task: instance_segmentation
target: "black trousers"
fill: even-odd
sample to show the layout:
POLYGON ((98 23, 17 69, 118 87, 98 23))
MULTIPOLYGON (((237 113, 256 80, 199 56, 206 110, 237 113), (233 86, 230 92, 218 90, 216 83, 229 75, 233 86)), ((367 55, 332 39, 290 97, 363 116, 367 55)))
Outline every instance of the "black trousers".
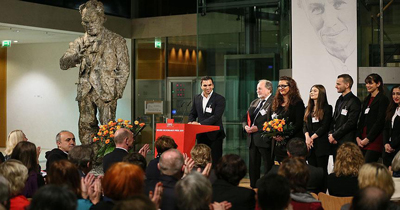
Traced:
POLYGON ((366 150, 362 149, 363 154, 365 159, 365 163, 366 163, 378 162, 379 158, 383 155, 381 154, 383 153, 375 151, 371 150, 366 150))
POLYGON ((324 172, 324 176, 326 176, 328 175, 327 168, 329 159, 329 155, 320 156, 316 156, 315 151, 312 150, 310 153, 309 157, 307 159, 309 164, 313 166, 322 168, 324 172))
POLYGON ((261 169, 260 171, 261 165, 261 160, 263 160, 264 164, 265 173, 266 175, 271 168, 272 168, 273 164, 273 162, 271 156, 271 149, 260 147, 255 146, 253 140, 250 144, 249 151, 249 169, 250 185, 252 188, 256 188, 256 183, 257 181, 260 177, 261 169))

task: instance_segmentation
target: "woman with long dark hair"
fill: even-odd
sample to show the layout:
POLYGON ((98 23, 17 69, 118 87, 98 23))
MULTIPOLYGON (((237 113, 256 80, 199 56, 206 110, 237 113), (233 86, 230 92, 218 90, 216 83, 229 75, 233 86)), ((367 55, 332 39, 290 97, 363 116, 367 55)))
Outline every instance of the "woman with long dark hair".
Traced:
POLYGON ((283 136, 276 136, 272 138, 276 144, 274 150, 275 160, 280 162, 288 156, 286 150, 286 145, 291 138, 296 137, 303 138, 304 140, 304 135, 302 131, 303 125, 304 110, 305 110, 303 101, 302 101, 295 79, 294 81, 291 77, 283 76, 279 78, 278 88, 275 95, 273 102, 272 109, 272 118, 286 119, 286 124, 292 124, 294 128, 293 133, 289 136, 281 137, 283 136))
POLYGON ((390 166, 393 159, 396 154, 400 149, 400 85, 396 85, 391 89, 392 101, 391 99, 386 114, 386 121, 383 136, 384 151, 383 156, 383 163, 388 167, 390 166))
POLYGON ((308 163, 314 166, 323 168, 325 174, 327 174, 327 169, 328 161, 331 150, 331 145, 328 139, 328 134, 332 117, 332 106, 328 104, 326 93, 324 86, 318 84, 313 86, 310 91, 310 95, 307 108, 306 109, 304 117, 304 125, 303 129, 306 140, 307 147, 309 148, 310 154, 308 158, 308 163))
POLYGON ((20 141, 15 147, 11 155, 11 159, 15 159, 20 161, 27 167, 28 171, 28 178, 25 185, 24 189, 22 193, 26 198, 32 198, 37 189, 45 185, 45 183, 40 171, 38 163, 37 150, 35 144, 27 141, 20 141))
POLYGON ((384 94, 383 81, 380 75, 374 73, 367 76, 365 80, 367 90, 369 94, 364 100, 362 107, 360 116, 357 128, 357 135, 356 140, 358 145, 361 149, 363 153, 365 159, 365 163, 377 162, 382 155, 383 143, 383 132, 386 114, 385 113, 388 106, 389 102, 388 98, 384 94))

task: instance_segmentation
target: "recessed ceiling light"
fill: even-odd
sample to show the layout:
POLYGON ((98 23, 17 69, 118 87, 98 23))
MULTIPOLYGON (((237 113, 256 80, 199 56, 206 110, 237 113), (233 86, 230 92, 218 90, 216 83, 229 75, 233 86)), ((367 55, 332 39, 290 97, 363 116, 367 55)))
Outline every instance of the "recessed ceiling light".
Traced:
POLYGON ((12 42, 17 43, 18 43, 18 40, 15 40, 12 42))

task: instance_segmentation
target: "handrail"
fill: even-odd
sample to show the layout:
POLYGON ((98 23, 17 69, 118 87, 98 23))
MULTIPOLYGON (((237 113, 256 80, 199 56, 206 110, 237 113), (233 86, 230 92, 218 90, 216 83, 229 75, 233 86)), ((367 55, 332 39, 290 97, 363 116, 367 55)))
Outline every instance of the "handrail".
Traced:
MULTIPOLYGON (((394 0, 392 0, 383 8, 383 12, 384 11, 392 4, 394 0)), ((381 14, 379 13, 378 12, 377 17, 380 17, 381 14)))

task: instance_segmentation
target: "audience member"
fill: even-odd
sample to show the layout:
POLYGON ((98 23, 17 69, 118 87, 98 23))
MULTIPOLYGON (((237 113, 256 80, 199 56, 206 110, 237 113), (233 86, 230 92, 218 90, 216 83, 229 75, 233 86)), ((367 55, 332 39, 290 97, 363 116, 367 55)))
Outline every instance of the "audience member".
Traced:
POLYGON ((212 201, 219 202, 226 201, 232 203, 232 210, 247 209, 255 209, 255 192, 251 189, 246 188, 238 186, 241 180, 243 179, 247 172, 247 168, 245 163, 243 159, 238 155, 234 154, 228 154, 219 159, 216 169, 215 167, 217 179, 212 185, 213 189, 212 201))
POLYGON ((379 188, 375 187, 367 187, 359 190, 354 196, 351 203, 350 210, 383 210, 388 209, 390 203, 389 198, 383 190, 379 188))
POLYGON ((4 176, 8 181, 9 185, 8 185, 10 193, 10 201, 9 210, 20 210, 24 209, 29 206, 30 202, 25 196, 21 194, 25 186, 26 181, 28 177, 28 171, 27 167, 23 165, 20 161, 11 159, 0 165, 0 175, 4 176))
POLYGON ((68 159, 68 153, 75 145, 75 135, 70 132, 66 130, 61 130, 56 136, 56 140, 57 148, 54 149, 50 151, 46 152, 45 157, 47 159, 46 166, 46 170, 48 170, 54 161, 68 159))
POLYGON ((384 150, 382 158, 383 158, 383 164, 388 167, 389 167, 394 157, 400 150, 400 85, 395 85, 391 90, 392 98, 388 107, 385 120, 386 120, 383 134, 383 138, 384 150))
MULTIPOLYGON (((176 207, 175 198, 176 198, 174 190, 176 184, 182 177, 184 173, 184 158, 182 154, 176 149, 170 149, 163 152, 160 158, 158 165, 161 175, 159 179, 162 184, 163 188, 162 202, 160 208, 164 210, 174 209, 178 208, 176 207)), ((155 190, 155 186, 149 186, 149 190, 155 190)))
POLYGON ((341 197, 354 196, 359 189, 358 184, 357 178, 359 174, 359 170, 364 163, 364 158, 362 153, 359 147, 353 143, 349 142, 344 143, 338 148, 336 160, 334 164, 333 173, 328 175, 327 184, 328 190, 330 195, 341 197))
MULTIPOLYGON (((316 84, 318 85, 313 85, 310 91, 310 95, 307 108, 306 109, 304 117, 304 122, 303 131, 305 135, 307 145, 310 154, 307 159, 309 164, 313 166, 322 168, 324 172, 324 176, 327 176, 327 168, 328 164, 329 156, 331 152, 331 145, 328 139, 328 134, 332 117, 332 106, 328 104, 325 86, 316 84)), ((313 179, 311 174, 310 180, 313 179)))
POLYGON ((129 130, 125 128, 121 128, 115 132, 115 136, 114 139, 116 147, 115 148, 112 152, 104 156, 103 161, 103 170, 105 174, 107 170, 112 164, 119 162, 122 162, 123 158, 127 155, 130 148, 132 148, 134 140, 133 133, 129 130))
POLYGON ((38 162, 37 154, 37 150, 35 144, 27 141, 22 141, 17 144, 14 149, 11 155, 11 159, 15 159, 20 161, 27 167, 28 171, 28 178, 25 184, 24 190, 21 194, 28 198, 32 198, 33 194, 37 191, 37 189, 45 185, 44 179, 40 173, 38 162))
POLYGON ((336 159, 336 155, 338 147, 345 142, 355 142, 356 136, 357 124, 360 112, 361 106, 361 102, 351 91, 353 80, 351 76, 347 74, 343 74, 338 76, 336 83, 336 88, 338 93, 341 93, 341 95, 336 102, 335 109, 328 138, 330 143, 332 144, 333 154, 334 160, 336 159))
POLYGON ((77 198, 75 194, 66 186, 60 186, 48 184, 37 191, 33 197, 30 205, 28 210, 56 210, 54 209, 61 210, 77 210, 77 198))
POLYGON ((144 156, 139 153, 135 152, 134 152, 127 155, 123 158, 123 162, 127 162, 133 164, 134 164, 142 168, 144 170, 142 171, 146 171, 147 163, 147 162, 144 156))
POLYGON ((381 76, 375 73, 374 73, 367 76, 365 80, 366 88, 369 94, 364 100, 362 107, 360 116, 358 124, 356 141, 358 145, 361 149, 364 155, 366 163, 377 162, 382 155, 383 141, 383 132, 385 121, 386 113, 385 113, 389 104, 389 100, 384 93, 383 85, 384 87, 383 81, 381 76))
POLYGON ((309 171, 305 162, 303 158, 297 157, 292 157, 284 160, 281 165, 279 169, 278 174, 284 177, 288 180, 291 190, 291 200, 292 198, 291 204, 294 210, 301 209, 323 209, 320 201, 316 200, 307 190, 307 184, 309 177, 309 171))
POLYGON ((94 153, 92 147, 89 145, 80 145, 74 147, 69 151, 68 156, 69 161, 77 166, 79 173, 81 177, 85 177, 90 171, 92 168, 92 162, 94 158, 94 153))
MULTIPOLYGON (((205 144, 196 144, 192 149, 190 153, 191 157, 194 162, 194 165, 193 170, 198 171, 196 170, 200 170, 201 173, 205 169, 208 163, 212 163, 211 148, 205 144)), ((209 176, 210 177, 208 177, 211 183, 214 183, 217 178, 215 174, 215 170, 213 169, 211 169, 209 176)))
POLYGON ((157 210, 156 205, 152 202, 148 196, 142 195, 135 195, 128 199, 117 202, 118 203, 114 206, 113 210, 157 210))
POLYGON ((394 183, 395 189, 395 191, 391 198, 391 200, 399 201, 400 199, 400 152, 398 152, 395 157, 394 157, 390 168, 392 172, 392 178, 394 183))
POLYGON ((74 164, 67 160, 59 160, 52 163, 48 171, 47 176, 47 182, 54 185, 61 186, 66 185, 76 196, 78 198, 77 203, 77 209, 82 210, 88 209, 94 204, 99 203, 101 191, 99 186, 101 182, 97 179, 96 181, 91 180, 91 183, 84 183, 89 179, 83 179, 80 175, 77 168, 74 164), (85 187, 90 186, 92 187, 85 187))
POLYGON ((6 148, 4 152, 5 154, 5 160, 6 160, 10 159, 12 151, 17 144, 22 141, 28 141, 28 139, 22 130, 14 130, 10 132, 7 138, 6 144, 6 148))
MULTIPOLYGON (((325 184, 324 181, 324 173, 322 168, 318 168, 306 163, 310 174, 310 178, 307 184, 307 191, 313 192, 317 194, 320 192, 325 192, 326 190, 325 184)), ((307 146, 304 140, 299 138, 293 138, 287 145, 287 152, 289 157, 299 157, 301 158, 306 162, 306 157, 308 153, 307 146)), ((268 174, 275 174, 277 173, 279 169, 279 165, 274 165, 273 167, 268 174)))
POLYGON ((9 187, 9 183, 7 179, 4 176, 0 175, 0 207, 3 207, 4 210, 9 209, 9 198, 10 194, 9 187))
POLYGON ((156 185, 159 181, 161 173, 158 167, 159 160, 162 153, 170 149, 176 149, 178 146, 173 139, 169 136, 162 135, 157 138, 155 142, 155 146, 157 153, 157 154, 156 158, 150 161, 146 169, 146 190, 148 193, 150 185, 152 187, 156 185))
MULTIPOLYGON (((367 163, 369 164, 365 164, 361 167, 358 178, 359 189, 363 189, 367 187, 376 187, 384 191, 389 200, 391 198, 394 192, 394 185, 392 177, 389 171, 383 164, 377 163, 367 163)), ((400 209, 400 207, 395 204, 396 203, 390 202, 389 205, 388 209, 400 209)))
POLYGON ((114 208, 115 203, 121 200, 127 199, 133 196, 143 194, 144 186, 144 173, 142 169, 138 166, 130 163, 123 162, 119 162, 112 165, 106 172, 102 180, 103 191, 104 197, 102 201, 92 207, 93 210, 106 210, 114 208))
POLYGON ((287 209, 290 204, 290 193, 291 191, 289 183, 287 179, 279 175, 275 174, 269 174, 261 178, 257 183, 258 190, 257 193, 257 199, 259 207, 263 210, 282 210, 287 209))
POLYGON ((304 113, 305 109, 304 104, 299 92, 296 81, 290 77, 285 76, 281 76, 279 79, 278 88, 275 95, 272 107, 273 116, 271 117, 274 118, 285 119, 287 124, 293 124, 293 131, 292 135, 286 137, 278 136, 273 137, 275 142, 274 150, 275 160, 280 162, 287 157, 286 144, 289 143, 292 138, 296 137, 300 138, 304 138, 304 133, 302 132, 303 124, 304 113))

